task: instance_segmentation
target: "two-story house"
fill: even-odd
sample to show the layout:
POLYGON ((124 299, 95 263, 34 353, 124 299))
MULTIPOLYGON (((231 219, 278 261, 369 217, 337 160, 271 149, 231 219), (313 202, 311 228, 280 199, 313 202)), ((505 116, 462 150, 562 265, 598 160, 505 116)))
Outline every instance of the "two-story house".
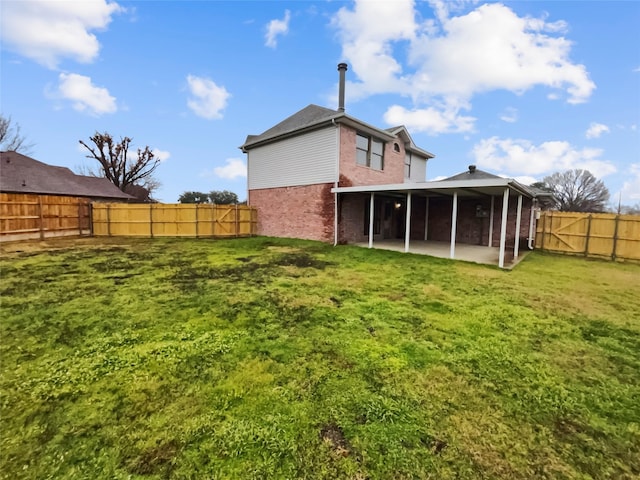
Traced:
POLYGON ((334 110, 314 105, 309 105, 261 134, 248 136, 241 148, 247 155, 248 177, 248 203, 258 210, 258 233, 262 235, 310 239, 338 243, 372 242, 387 239, 404 239, 407 252, 411 240, 451 242, 451 257, 455 258, 455 242, 490 246, 500 244, 501 256, 500 265, 504 264, 506 243, 513 245, 515 258, 522 239, 532 238, 534 193, 514 180, 499 177, 471 168, 468 172, 437 182, 426 182, 427 165, 433 154, 417 146, 404 126, 380 129, 345 113, 344 98, 346 63, 338 64, 340 82, 338 109, 334 110), (515 197, 516 201, 509 206, 509 197, 515 197), (500 222, 493 220, 499 214, 500 222))

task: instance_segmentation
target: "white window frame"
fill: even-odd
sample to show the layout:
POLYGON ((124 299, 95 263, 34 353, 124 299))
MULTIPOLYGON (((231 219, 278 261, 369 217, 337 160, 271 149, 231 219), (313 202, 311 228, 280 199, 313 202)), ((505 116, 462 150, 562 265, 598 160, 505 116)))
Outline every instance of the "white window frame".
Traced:
POLYGON ((356 135, 356 163, 359 165, 365 166, 375 170, 382 171, 384 170, 384 156, 385 144, 383 141, 368 135, 357 132, 356 135), (374 151, 375 145, 379 145, 380 152, 379 154, 374 151), (376 157, 379 157, 380 169, 375 164, 376 157), (363 140, 366 140, 366 151, 365 149, 363 140), (359 138, 362 140, 359 142, 359 138))

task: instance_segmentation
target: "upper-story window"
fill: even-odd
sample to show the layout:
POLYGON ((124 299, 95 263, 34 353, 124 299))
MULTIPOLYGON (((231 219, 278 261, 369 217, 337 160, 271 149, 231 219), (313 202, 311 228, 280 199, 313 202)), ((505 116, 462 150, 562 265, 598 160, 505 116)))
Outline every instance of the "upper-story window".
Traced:
POLYGON ((408 179, 409 178, 411 177, 411 153, 407 152, 405 155, 404 168, 404 177, 408 179))
POLYGON ((356 136, 356 158, 357 164, 369 167, 373 169, 383 170, 384 166, 384 157, 383 159, 384 146, 383 142, 372 137, 366 136, 358 133, 356 136))

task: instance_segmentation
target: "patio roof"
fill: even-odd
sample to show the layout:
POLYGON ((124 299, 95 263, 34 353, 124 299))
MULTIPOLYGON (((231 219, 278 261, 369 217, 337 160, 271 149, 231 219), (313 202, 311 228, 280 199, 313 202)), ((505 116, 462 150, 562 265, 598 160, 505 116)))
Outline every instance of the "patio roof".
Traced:
MULTIPOLYGON (((447 196, 452 198, 451 232, 449 250, 449 257, 455 260, 457 216, 458 202, 460 198, 483 197, 491 197, 490 222, 490 231, 493 232, 494 216, 494 197, 502 198, 502 203, 500 227, 500 242, 498 252, 498 264, 500 268, 505 268, 506 249, 506 230, 507 214, 510 196, 517 196, 517 215, 515 231, 520 231, 523 198, 536 199, 538 193, 513 179, 500 177, 476 169, 474 165, 470 165, 469 171, 438 181, 411 183, 354 186, 346 187, 335 187, 330 191, 335 194, 352 194, 357 193, 370 194, 368 246, 373 249, 374 237, 373 227, 374 223, 374 198, 376 194, 396 195, 400 194, 406 196, 406 216, 404 251, 410 252, 411 205, 413 196, 429 197, 440 196, 447 196)), ((519 242, 515 241, 513 258, 517 260, 519 253, 519 242)), ((492 238, 490 233, 487 246, 491 247, 492 238)), ((335 241, 337 245, 337 224, 335 241)))
POLYGON ((460 197, 494 196, 502 195, 506 187, 511 192, 522 195, 528 198, 535 198, 537 193, 513 179, 509 178, 495 177, 497 178, 488 178, 457 180, 447 180, 412 183, 355 186, 347 187, 336 187, 332 189, 332 193, 407 193, 411 192, 423 196, 432 196, 445 195, 452 196, 455 192, 460 197))

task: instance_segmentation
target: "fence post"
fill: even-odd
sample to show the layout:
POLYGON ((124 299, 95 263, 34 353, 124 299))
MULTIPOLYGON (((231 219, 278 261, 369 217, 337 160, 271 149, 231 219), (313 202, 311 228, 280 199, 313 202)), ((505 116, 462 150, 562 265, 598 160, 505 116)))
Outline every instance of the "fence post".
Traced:
POLYGON ((547 213, 549 212, 543 212, 542 221, 542 226, 541 245, 541 250, 545 251, 544 250, 545 239, 546 227, 546 223, 547 213))
POLYGON ((89 228, 90 230, 90 236, 93 237, 94 235, 93 215, 93 202, 92 202, 88 204, 89 228))
POLYGON ((198 203, 196 203, 194 204, 195 210, 195 234, 196 238, 199 238, 199 231, 198 227, 199 223, 198 212, 198 203))
POLYGON ((40 239, 43 240, 44 238, 44 232, 43 217, 42 196, 43 195, 38 195, 39 216, 39 221, 40 239))
POLYGON ((78 210, 77 208, 78 214, 78 222, 79 236, 82 236, 82 230, 83 232, 82 225, 82 205, 81 200, 82 199, 78 198, 78 210))
POLYGON ((153 212, 152 208, 153 204, 151 202, 149 205, 149 211, 150 229, 150 238, 154 238, 153 229, 153 212))
POLYGON ((111 229, 111 224, 110 209, 110 205, 111 204, 107 203, 106 213, 107 221, 107 226, 108 236, 110 237, 112 236, 111 229))
POLYGON ((235 236, 238 237, 239 235, 239 226, 238 209, 238 205, 236 202, 235 207, 235 236))
POLYGON ((212 214, 212 236, 216 238, 216 232, 217 212, 217 205, 213 202, 211 206, 212 214))
POLYGON ((619 218, 619 214, 616 214, 614 221, 614 226, 613 245, 613 249, 611 257, 614 262, 616 259, 617 242, 618 238, 618 230, 619 218))
POLYGON ((587 228, 585 245, 585 249, 584 253, 585 257, 588 256, 589 250, 590 233, 592 217, 592 214, 590 213, 587 218, 587 228))

